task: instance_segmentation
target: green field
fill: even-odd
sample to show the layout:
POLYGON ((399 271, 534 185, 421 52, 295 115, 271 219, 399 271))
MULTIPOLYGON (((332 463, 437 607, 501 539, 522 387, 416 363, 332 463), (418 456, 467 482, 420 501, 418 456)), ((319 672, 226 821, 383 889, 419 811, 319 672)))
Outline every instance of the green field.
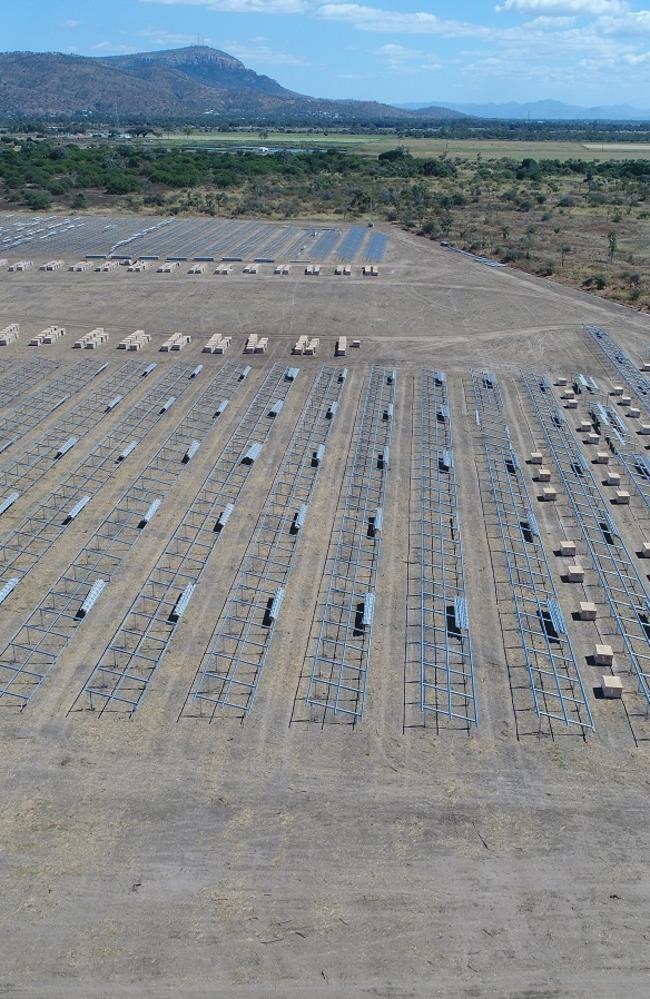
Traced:
MULTIPOLYGON (((394 136, 353 134, 349 135, 270 132, 262 139, 259 134, 248 132, 212 132, 187 135, 178 133, 165 134, 162 138, 165 144, 187 148, 207 145, 220 147, 243 146, 258 148, 262 145, 274 148, 336 148, 366 155, 377 155, 400 144, 406 147, 413 156, 430 157, 446 154, 474 159, 479 153, 486 158, 509 157, 519 159, 530 157, 537 159, 582 159, 605 160, 650 159, 650 143, 604 143, 563 141, 515 141, 480 139, 473 140, 461 139, 450 140, 429 138, 398 138, 394 136)), ((146 144, 159 144, 162 139, 149 137, 146 144)))

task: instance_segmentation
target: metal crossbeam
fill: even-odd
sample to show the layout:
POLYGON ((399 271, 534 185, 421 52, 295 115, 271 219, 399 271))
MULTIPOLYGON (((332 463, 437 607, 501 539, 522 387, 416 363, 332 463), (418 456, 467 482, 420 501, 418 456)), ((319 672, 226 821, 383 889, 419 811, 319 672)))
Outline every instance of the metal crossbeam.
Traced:
MULTIPOLYGON (((108 708, 121 707, 132 712, 137 709, 161 666, 180 620, 179 601, 184 592, 191 594, 203 574, 209 557, 221 537, 217 522, 227 504, 235 505, 251 474, 251 466, 241 462, 242 453, 252 438, 263 443, 278 422, 268 416, 270 401, 287 395, 292 383, 285 380, 286 367, 276 363, 269 373, 196 494, 184 516, 83 687, 80 696, 88 707, 101 713, 108 708)), ((210 411, 214 415, 214 401, 210 411)))
POLYGON ((463 552, 457 504, 457 493, 453 457, 452 427, 447 396, 447 383, 443 373, 421 370, 417 384, 414 417, 415 429, 412 448, 411 488, 417 514, 417 528, 411 534, 414 562, 409 573, 409 588, 415 599, 414 612, 409 611, 409 641, 412 630, 419 647, 420 710, 460 720, 470 725, 478 723, 472 650, 465 595, 463 552))
POLYGON ((391 370, 374 367, 366 382, 351 444, 343 490, 342 507, 337 517, 338 525, 330 545, 326 572, 327 588, 324 600, 318 611, 318 633, 306 698, 307 703, 336 715, 341 714, 356 720, 363 718, 371 644, 375 590, 381 551, 382 533, 372 530, 371 519, 378 508, 383 507, 388 470, 387 463, 379 460, 391 443, 396 385, 391 370))
POLYGON ((338 380, 338 368, 327 367, 321 369, 310 391, 246 552, 242 565, 212 636, 193 691, 193 697, 212 706, 220 706, 240 716, 248 715, 253 707, 272 639, 299 542, 299 534, 308 514, 308 507, 321 467, 313 465, 312 456, 315 449, 326 444, 334 422, 327 414, 333 400, 338 402, 343 386, 338 380))
POLYGON ((578 445, 565 420, 558 419, 557 400, 536 374, 524 374, 523 379, 534 410, 560 474, 578 525, 609 604, 612 616, 629 657, 643 697, 650 704, 650 599, 644 583, 627 548, 610 516, 608 506, 588 464, 583 459, 578 445))
POLYGON ((508 576, 510 597, 514 607, 519 639, 524 657, 536 715, 579 727, 583 730, 594 727, 585 688, 569 637, 565 632, 558 632, 553 622, 558 604, 556 592, 542 542, 532 513, 530 497, 504 415, 499 386, 494 375, 472 371, 471 376, 474 399, 480 419, 480 428, 490 484, 508 576))

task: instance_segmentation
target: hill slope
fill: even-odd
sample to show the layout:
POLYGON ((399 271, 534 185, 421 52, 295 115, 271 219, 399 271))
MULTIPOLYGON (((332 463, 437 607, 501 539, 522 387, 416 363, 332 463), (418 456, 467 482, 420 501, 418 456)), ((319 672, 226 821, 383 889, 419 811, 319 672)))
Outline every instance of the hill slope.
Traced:
MULTIPOLYGON (((324 100, 298 94, 284 88, 274 80, 246 68, 243 63, 226 53, 203 46, 193 46, 188 48, 101 58, 30 52, 0 53, 0 114, 47 115, 79 115, 87 111, 99 117, 118 114, 126 119, 154 120, 159 117, 183 118, 208 113, 260 120, 264 118, 364 120, 422 120, 422 113, 401 110, 375 102, 324 100)), ((438 107, 431 111, 431 118, 440 120, 462 117, 462 113, 438 107)))

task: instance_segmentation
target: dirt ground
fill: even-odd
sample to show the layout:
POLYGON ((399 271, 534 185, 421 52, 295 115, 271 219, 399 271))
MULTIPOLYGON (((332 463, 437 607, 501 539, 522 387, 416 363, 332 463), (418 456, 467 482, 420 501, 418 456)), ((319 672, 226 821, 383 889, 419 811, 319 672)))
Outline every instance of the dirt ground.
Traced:
MULTIPOLYGON (((178 420, 223 360, 200 352, 211 332, 234 335, 229 358, 240 359, 246 332, 269 335, 269 354, 251 358, 252 376, 206 443, 143 547, 136 545, 123 563, 113 592, 80 627, 59 663, 22 713, 0 699, 3 808, 0 812, 0 995, 43 999, 340 997, 518 999, 646 997, 648 992, 648 805, 650 726, 622 652, 615 660, 626 687, 622 702, 597 698, 601 672, 588 662, 596 642, 613 633, 604 608, 595 624, 571 619, 578 599, 605 601, 590 567, 583 586, 564 583, 555 549, 561 536, 579 537, 565 505, 536 504, 542 536, 597 727, 588 735, 534 719, 524 670, 506 657, 502 609, 497 602, 498 546, 484 524, 490 503, 469 389, 469 368, 491 369, 499 377, 514 441, 522 458, 542 439, 519 378, 520 369, 569 375, 581 370, 609 389, 616 380, 582 331, 583 322, 602 324, 638 362, 648 354, 650 322, 633 311, 525 274, 487 267, 397 231, 378 278, 260 274, 248 275, 0 273, 0 326, 21 322, 19 345, 0 349, 0 362, 48 356, 68 366, 80 359, 72 337, 101 324, 112 337, 91 359, 119 364, 118 339, 140 327, 154 340, 137 358, 163 369, 190 360, 208 368, 179 402, 178 420), (413 380, 422 366, 448 372, 480 717, 476 730, 431 719, 414 723, 405 706, 404 656, 409 544, 403 521, 411 471, 413 380), (134 716, 71 709, 81 686, 273 362, 289 359, 292 343, 302 332, 322 337, 319 357, 292 359, 302 369, 246 490, 237 529, 216 549, 152 688, 134 716), (331 441, 330 459, 320 478, 254 709, 245 721, 201 718, 181 709, 317 370, 326 362, 348 365, 349 374, 331 441), (295 711, 359 398, 373 363, 398 369, 396 414, 365 716, 357 725, 303 721, 295 711), (67 326, 68 336, 54 347, 28 348, 28 338, 51 322, 67 326), (194 336, 181 357, 157 351, 164 336, 179 329, 194 336), (335 338, 360 337, 361 348, 334 362, 335 338)), ((157 426, 132 464, 125 464, 0 609, 2 649, 169 432, 157 426)), ((63 473, 57 465, 0 519, 3 538, 55 487, 63 473)), ((650 539, 650 518, 635 494, 629 509, 613 511, 631 551, 650 539)), ((88 453, 101 430, 93 429, 72 452, 70 468, 88 453)), ((37 440, 74 402, 70 401, 24 439, 37 440)), ((147 381, 123 402, 129 405, 151 389, 147 381)), ((110 428, 121 418, 120 407, 101 424, 110 428)))

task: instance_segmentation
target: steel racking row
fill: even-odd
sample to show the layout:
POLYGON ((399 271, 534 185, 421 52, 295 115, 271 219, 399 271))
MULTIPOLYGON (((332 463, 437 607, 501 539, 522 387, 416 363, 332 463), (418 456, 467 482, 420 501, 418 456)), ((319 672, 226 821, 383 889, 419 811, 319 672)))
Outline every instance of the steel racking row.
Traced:
MULTIPOLYGON (((186 455, 191 446, 207 435, 212 424, 215 410, 225 392, 233 392, 242 375, 233 363, 220 370, 138 479, 132 493, 129 489, 28 617, 0 655, 0 697, 8 696, 24 707, 53 668, 81 622, 120 567, 128 552, 138 540, 141 526, 146 526, 152 515, 152 502, 159 502, 171 488, 187 463, 186 455), (160 490, 154 501, 145 504, 156 487, 160 490), (142 505, 136 512, 131 505, 139 499, 142 505)), ((161 384, 154 392, 158 395, 147 422, 145 415, 138 426, 149 429, 162 418, 162 390, 169 391, 169 386, 161 384)), ((83 509, 92 495, 92 490, 76 502, 62 522, 60 517, 50 525, 52 533, 59 531, 83 509)), ((103 466, 105 474, 111 474, 120 459, 119 443, 114 442, 103 466)), ((186 381, 188 366, 183 366, 186 381)))
POLYGON ((142 363, 131 359, 122 364, 79 400, 72 410, 64 415, 57 423, 42 436, 19 451, 13 461, 0 470, 0 490, 13 490, 22 495, 52 469, 63 456, 69 453, 84 436, 89 433, 114 406, 109 407, 119 395, 120 402, 140 384, 143 372, 142 363))
POLYGON ((8 534, 0 545, 1 580, 5 584, 13 582, 13 589, 51 548, 80 512, 117 471, 125 457, 126 448, 131 454, 142 438, 163 418, 162 404, 182 378, 187 382, 188 367, 170 369, 166 374, 107 436, 103 438, 77 468, 67 473, 55 489, 32 509, 19 525, 8 534))
POLYGON ((163 661, 180 620, 186 612, 195 588, 247 482, 253 465, 277 420, 269 415, 274 400, 285 398, 294 381, 287 378, 286 366, 276 363, 269 373, 196 494, 184 516, 102 654, 77 698, 101 715, 107 708, 135 711, 139 706, 163 661))
POLYGON ((53 359, 43 358, 35 358, 27 362, 22 363, 15 369, 0 378, 0 407, 6 407, 22 396, 26 392, 31 390, 35 383, 45 378, 59 367, 59 363, 53 359))
POLYGON ((374 367, 367 378, 361 401, 342 492, 342 507, 337 516, 337 524, 329 549, 326 570, 327 587, 323 603, 317 611, 318 630, 306 698, 307 703, 335 716, 340 714, 354 721, 362 719, 364 714, 375 602, 375 590, 381 554, 384 498, 390 458, 389 454, 393 431, 396 376, 395 370, 374 367))
POLYGON ((587 730, 594 726, 585 688, 561 611, 552 577, 518 456, 512 444, 509 428, 505 422, 500 390, 495 376, 488 372, 471 371, 471 378, 477 422, 480 429, 490 485, 498 523, 498 531, 505 559, 509 585, 509 597, 513 604, 520 645, 523 652, 536 715, 587 730))
POLYGON ((595 325, 584 325, 585 331, 606 357, 632 393, 637 397, 639 403, 646 412, 650 414, 650 380, 639 371, 638 367, 606 331, 595 325))
POLYGON ((29 395, 22 397, 9 414, 0 419, 0 455, 16 445, 20 439, 37 427, 40 423, 88 385, 99 374, 97 365, 84 359, 63 372, 57 374, 41 388, 29 395))
POLYGON ((240 717, 248 715, 253 707, 268 655, 284 595, 321 466, 316 456, 322 454, 330 434, 344 381, 339 368, 327 367, 321 369, 312 386, 246 552, 243 562, 204 656, 193 692, 195 699, 213 708, 219 706, 240 717))
POLYGON ((538 420, 557 466, 577 522, 610 607, 611 613, 637 678, 640 692, 650 706, 650 604, 647 590, 630 554, 611 517, 604 498, 588 464, 583 457, 547 382, 535 374, 523 374, 523 380, 538 420))
POLYGON ((463 551, 458 508, 451 419, 445 373, 422 370, 419 375, 414 412, 415 433, 413 437, 411 477, 416 516, 410 544, 416 559, 409 572, 408 637, 418 647, 420 686, 420 709, 473 725, 478 723, 472 644, 465 592, 463 551))
POLYGON ((623 468, 636 493, 646 510, 650 513, 650 461, 628 430, 612 406, 606 402, 591 406, 589 412, 595 430, 602 434, 611 452, 623 468))

